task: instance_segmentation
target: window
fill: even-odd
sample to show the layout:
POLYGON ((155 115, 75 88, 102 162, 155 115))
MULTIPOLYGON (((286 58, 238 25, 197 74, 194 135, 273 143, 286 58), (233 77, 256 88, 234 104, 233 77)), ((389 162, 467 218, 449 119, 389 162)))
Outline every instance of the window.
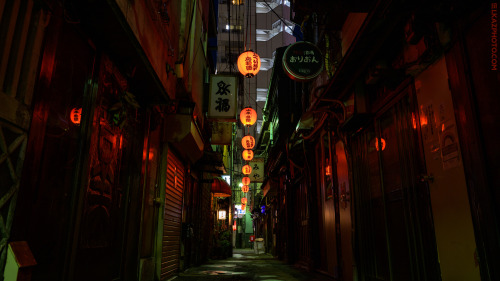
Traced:
MULTIPOLYGON (((231 0, 231 3, 234 5, 242 5, 244 4, 244 0, 231 0)), ((228 1, 226 0, 219 0, 219 4, 227 4, 228 1)))
POLYGON ((224 26, 222 31, 224 32, 228 32, 230 31, 234 33, 241 33, 242 29, 242 26, 240 25, 231 25, 228 24, 224 25, 224 26))

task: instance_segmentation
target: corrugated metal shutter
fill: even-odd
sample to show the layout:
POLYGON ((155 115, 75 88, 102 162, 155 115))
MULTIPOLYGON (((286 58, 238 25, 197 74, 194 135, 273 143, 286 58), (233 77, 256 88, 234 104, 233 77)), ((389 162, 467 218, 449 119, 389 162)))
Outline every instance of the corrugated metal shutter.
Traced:
POLYGON ((177 273, 179 269, 180 248, 181 230, 183 193, 184 185, 184 166, 176 156, 169 152, 167 158, 166 192, 164 216, 164 224, 162 246, 162 255, 161 276, 162 280, 168 279, 177 273))

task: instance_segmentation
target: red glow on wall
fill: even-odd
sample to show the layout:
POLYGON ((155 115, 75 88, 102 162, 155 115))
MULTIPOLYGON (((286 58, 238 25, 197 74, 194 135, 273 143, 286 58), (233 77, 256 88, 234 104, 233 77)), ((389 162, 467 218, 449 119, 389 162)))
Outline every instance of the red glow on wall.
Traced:
POLYGON ((421 126, 426 126, 428 123, 427 117, 425 116, 421 116, 420 119, 421 126))
POLYGON ((414 113, 412 113, 412 123, 413 129, 416 129, 417 127, 417 121, 414 113))
POLYGON ((332 170, 330 165, 327 165, 325 168, 325 175, 328 176, 332 175, 332 170))
MULTIPOLYGON (((153 160, 154 156, 154 150, 155 149, 151 148, 150 147, 149 154, 147 150, 143 150, 143 160, 146 160, 147 157, 149 159, 149 161, 153 160)), ((120 145, 121 147, 121 142, 120 145)))

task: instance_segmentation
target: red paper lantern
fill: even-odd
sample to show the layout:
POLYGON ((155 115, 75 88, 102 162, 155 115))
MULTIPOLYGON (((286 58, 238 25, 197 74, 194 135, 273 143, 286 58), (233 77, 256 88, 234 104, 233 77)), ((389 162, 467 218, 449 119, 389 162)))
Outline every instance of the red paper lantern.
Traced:
POLYGON ((248 108, 244 108, 240 113, 240 121, 246 126, 251 126, 255 123, 257 119, 257 115, 256 111, 252 108, 250 107, 246 107, 248 108))
POLYGON ((254 155, 253 151, 251 150, 245 150, 242 152, 242 156, 244 160, 249 161, 253 159, 254 155))
POLYGON ((250 178, 248 177, 243 177, 242 180, 243 185, 249 185, 250 183, 250 178))
POLYGON ((242 168, 242 170, 243 174, 248 175, 250 175, 252 170, 251 166, 247 164, 248 165, 244 165, 242 168))
POLYGON ((236 221, 234 221, 234 223, 232 227, 233 231, 236 231, 237 227, 236 225, 236 221))
POLYGON ((242 188, 242 192, 247 193, 249 190, 249 186, 247 185, 243 185, 242 188))
POLYGON ((242 144, 243 148, 248 149, 253 149, 255 145, 255 141, 254 137, 249 135, 242 138, 242 144))
POLYGON ((242 197, 241 199, 241 203, 244 204, 248 203, 247 202, 247 198, 246 197, 242 197))
POLYGON ((81 120, 82 108, 73 108, 70 113, 70 120, 75 124, 80 124, 81 122, 81 120))
POLYGON ((241 206, 241 210, 246 210, 246 204, 242 204, 241 206))
POLYGON ((379 142, 380 140, 381 146, 382 151, 385 150, 386 146, 386 141, 382 138, 380 139, 376 138, 375 141, 375 147, 378 152, 379 150, 379 142))
POLYGON ((242 53, 239 57, 237 61, 237 64, 239 72, 248 78, 254 77, 259 71, 261 66, 261 63, 260 58, 257 53, 254 52, 249 50, 242 53))

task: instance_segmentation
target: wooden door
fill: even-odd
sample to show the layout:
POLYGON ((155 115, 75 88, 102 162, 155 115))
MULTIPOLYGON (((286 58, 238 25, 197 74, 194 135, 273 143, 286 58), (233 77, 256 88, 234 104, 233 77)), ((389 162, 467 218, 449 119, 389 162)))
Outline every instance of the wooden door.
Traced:
POLYGON ((126 227, 129 221, 128 212, 135 212, 136 202, 130 203, 129 196, 135 199, 140 197, 135 196, 140 176, 140 164, 136 166, 135 163, 141 163, 140 156, 142 148, 143 135, 140 124, 141 114, 125 101, 124 97, 127 93, 127 82, 110 58, 103 54, 100 63, 98 89, 96 99, 93 105, 92 126, 90 130, 90 137, 89 150, 82 163, 87 171, 83 180, 81 198, 82 209, 77 227, 78 237, 78 246, 76 250, 75 270, 73 280, 99 280, 120 279, 128 269, 123 265, 135 259, 126 256, 128 249, 126 243, 127 238, 136 236, 138 231, 131 231, 126 227))
POLYGON ((474 230, 466 178, 460 146, 461 140, 458 136, 455 112, 452 95, 450 90, 445 58, 443 57, 415 78, 415 83, 419 105, 423 146, 428 176, 432 176, 432 180, 428 180, 432 205, 434 224, 437 246, 439 253, 441 274, 444 280, 462 279, 467 280, 481 280, 477 256, 476 235, 474 230))
POLYGON ((324 244, 322 248, 323 250, 324 260, 322 260, 323 268, 330 276, 338 276, 337 245, 337 236, 335 224, 336 224, 336 219, 334 199, 333 193, 334 189, 334 178, 331 153, 331 132, 325 132, 320 139, 320 154, 318 155, 319 167, 319 177, 320 193, 318 194, 321 208, 321 215, 322 219, 321 224, 321 240, 324 244))
POLYGON ((309 223, 308 195, 307 185, 304 180, 302 180, 292 186, 294 195, 294 200, 293 205, 294 215, 295 221, 293 222, 295 226, 294 232, 297 262, 304 266, 308 266, 310 255, 309 223))
POLYGON ((354 189, 357 205, 357 232, 356 247, 359 252, 358 268, 361 275, 368 280, 440 280, 435 237, 431 212, 428 184, 420 180, 420 175, 425 174, 425 168, 416 119, 417 113, 413 91, 409 87, 398 97, 394 98, 393 104, 376 116, 374 123, 355 137, 353 141, 353 159, 354 189))
POLYGON ((339 206, 338 210, 339 226, 340 230, 339 231, 341 242, 341 249, 340 261, 339 263, 341 268, 342 278, 341 280, 353 280, 353 272, 352 233, 351 203, 350 199, 351 195, 349 179, 349 173, 347 159, 344 145, 342 141, 335 142, 335 154, 336 178, 337 182, 336 191, 338 195, 339 206))
POLYGON ((165 194, 165 202, 162 247, 161 276, 161 280, 166 280, 175 275, 179 271, 180 259, 181 225, 182 222, 183 196, 185 175, 184 166, 180 160, 170 151, 169 152, 167 158, 167 164, 165 194))

